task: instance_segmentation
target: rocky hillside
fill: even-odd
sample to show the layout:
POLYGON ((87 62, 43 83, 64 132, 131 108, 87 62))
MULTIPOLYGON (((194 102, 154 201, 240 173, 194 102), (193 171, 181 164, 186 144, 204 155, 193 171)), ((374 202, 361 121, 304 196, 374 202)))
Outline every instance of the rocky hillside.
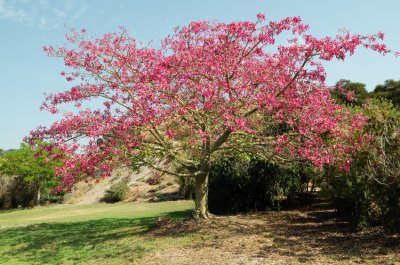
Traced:
POLYGON ((128 182, 129 190, 128 196, 126 197, 125 201, 149 201, 168 200, 179 199, 179 193, 178 195, 179 186, 176 177, 164 175, 159 178, 157 176, 151 169, 143 167, 138 171, 133 171, 126 169, 121 169, 115 170, 111 176, 105 178, 85 181, 76 184, 72 193, 66 195, 65 199, 65 203, 72 204, 88 204, 98 202, 104 197, 106 191, 115 183, 126 180, 128 182))

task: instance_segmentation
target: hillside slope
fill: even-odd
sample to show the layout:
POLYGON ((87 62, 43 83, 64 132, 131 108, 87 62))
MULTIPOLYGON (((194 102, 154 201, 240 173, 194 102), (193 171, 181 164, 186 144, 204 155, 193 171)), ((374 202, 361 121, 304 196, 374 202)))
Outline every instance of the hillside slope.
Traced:
POLYGON ((147 184, 149 179, 154 178, 155 174, 150 168, 143 167, 138 171, 134 171, 126 169, 116 169, 111 176, 99 179, 94 179, 80 182, 75 184, 73 192, 65 196, 65 203, 70 204, 77 204, 79 205, 100 202, 104 196, 106 191, 115 183, 126 180, 129 187, 129 193, 124 201, 149 201, 170 200, 179 198, 178 189, 179 191, 179 186, 175 177, 166 175, 162 176, 159 183, 154 185, 147 184))

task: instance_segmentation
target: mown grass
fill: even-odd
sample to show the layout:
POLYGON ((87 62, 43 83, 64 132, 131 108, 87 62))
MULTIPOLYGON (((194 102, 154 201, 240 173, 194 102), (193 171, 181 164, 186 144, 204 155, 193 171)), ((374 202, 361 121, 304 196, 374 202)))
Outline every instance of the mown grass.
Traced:
POLYGON ((176 201, 174 202, 146 203, 122 203, 113 205, 99 204, 77 206, 67 205, 53 206, 24 210, 17 210, 0 213, 0 264, 134 264, 145 254, 164 247, 179 246, 196 240, 196 235, 185 235, 178 237, 169 236, 157 237, 150 236, 146 233, 154 224, 155 217, 168 216, 172 218, 182 218, 190 215, 193 208, 193 203, 189 201, 176 201))
POLYGON ((175 220, 190 216, 194 204, 190 201, 176 201, 155 203, 121 203, 112 205, 98 204, 77 206, 65 205, 35 208, 35 209, 0 212, 0 264, 108 264, 243 264, 400 264, 400 236, 386 234, 378 227, 360 231, 354 231, 344 223, 335 218, 333 210, 329 204, 321 203, 290 211, 257 213, 215 218, 204 222, 193 220, 182 222, 171 222, 154 228, 155 219, 160 216, 168 216, 175 220))

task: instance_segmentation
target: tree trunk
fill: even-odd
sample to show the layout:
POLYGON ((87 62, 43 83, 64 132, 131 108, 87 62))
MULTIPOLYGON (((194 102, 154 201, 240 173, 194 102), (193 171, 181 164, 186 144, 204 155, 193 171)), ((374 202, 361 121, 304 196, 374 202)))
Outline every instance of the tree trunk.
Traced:
POLYGON ((199 176, 195 178, 195 208, 194 217, 198 219, 206 219, 209 217, 208 208, 208 172, 203 175, 199 176))

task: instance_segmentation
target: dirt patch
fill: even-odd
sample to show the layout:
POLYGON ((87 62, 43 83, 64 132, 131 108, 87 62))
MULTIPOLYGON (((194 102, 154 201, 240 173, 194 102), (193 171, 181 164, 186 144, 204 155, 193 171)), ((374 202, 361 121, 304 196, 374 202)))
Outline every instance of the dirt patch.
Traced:
POLYGON ((344 223, 334 219, 334 212, 327 203, 320 203, 309 207, 293 211, 267 212, 216 218, 204 221, 189 220, 168 222, 161 226, 157 226, 149 235, 154 237, 171 236, 178 237, 187 234, 195 234, 200 236, 201 240, 194 242, 187 247, 160 250, 144 258, 140 264, 280 264, 400 264, 400 240, 399 236, 385 234, 381 228, 376 228, 360 231, 354 231, 344 223))

